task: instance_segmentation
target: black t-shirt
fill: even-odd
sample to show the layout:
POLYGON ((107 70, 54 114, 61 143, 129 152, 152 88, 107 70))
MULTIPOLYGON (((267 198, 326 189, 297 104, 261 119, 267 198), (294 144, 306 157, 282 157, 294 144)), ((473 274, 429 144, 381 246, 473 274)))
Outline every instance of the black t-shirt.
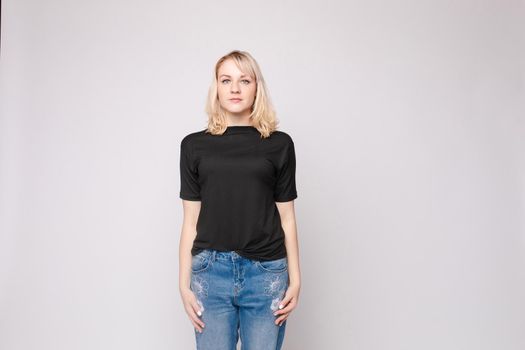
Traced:
POLYGON ((234 251, 247 258, 257 260, 271 260, 285 257, 287 254, 284 242, 284 234, 278 210, 275 202, 285 202, 297 198, 295 177, 296 163, 293 139, 284 131, 275 131, 267 138, 262 138, 258 130, 252 126, 229 126, 222 135, 213 135, 203 130, 189 134, 181 140, 180 169, 180 198, 195 201, 202 201, 196 228, 197 234, 191 251, 194 256, 203 249, 208 248, 223 251, 234 251))

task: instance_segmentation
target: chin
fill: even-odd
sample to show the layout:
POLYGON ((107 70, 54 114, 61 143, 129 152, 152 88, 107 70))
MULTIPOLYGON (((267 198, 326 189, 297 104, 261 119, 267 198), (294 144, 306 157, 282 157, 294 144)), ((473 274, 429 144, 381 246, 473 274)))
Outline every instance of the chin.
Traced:
POLYGON ((235 113, 236 114, 244 112, 247 108, 243 107, 239 108, 223 108, 227 111, 231 113, 235 113))

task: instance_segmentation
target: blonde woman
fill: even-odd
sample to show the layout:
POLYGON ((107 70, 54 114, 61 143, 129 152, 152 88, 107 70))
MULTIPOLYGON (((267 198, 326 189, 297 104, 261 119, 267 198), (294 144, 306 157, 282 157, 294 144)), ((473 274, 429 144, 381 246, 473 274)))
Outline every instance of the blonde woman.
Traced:
POLYGON ((300 277, 298 243, 294 206, 294 200, 297 196, 295 177, 296 162, 293 140, 286 132, 276 130, 277 122, 259 66, 249 52, 233 51, 219 59, 215 66, 214 75, 207 102, 208 125, 206 129, 186 135, 181 141, 180 168, 181 183, 180 192, 184 214, 179 253, 179 287, 184 307, 195 329, 197 350, 235 350, 240 335, 242 349, 265 350, 281 349, 284 338, 286 320, 297 305, 300 291, 300 277))

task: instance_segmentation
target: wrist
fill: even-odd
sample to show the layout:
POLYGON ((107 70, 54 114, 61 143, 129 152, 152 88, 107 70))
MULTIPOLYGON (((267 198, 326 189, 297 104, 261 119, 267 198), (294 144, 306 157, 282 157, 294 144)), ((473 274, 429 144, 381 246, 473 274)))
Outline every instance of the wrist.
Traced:
POLYGON ((191 291, 190 286, 182 285, 180 285, 179 288, 179 292, 182 294, 186 292, 191 291))
POLYGON ((289 283, 289 287, 293 287, 300 288, 301 284, 302 283, 298 280, 290 280, 289 283))

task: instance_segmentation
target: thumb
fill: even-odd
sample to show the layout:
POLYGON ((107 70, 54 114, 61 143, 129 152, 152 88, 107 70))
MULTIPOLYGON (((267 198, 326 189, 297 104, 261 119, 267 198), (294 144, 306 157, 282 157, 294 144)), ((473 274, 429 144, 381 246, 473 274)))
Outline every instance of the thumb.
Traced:
POLYGON ((196 298, 192 304, 193 308, 199 317, 200 315, 201 317, 203 310, 204 312, 204 307, 203 307, 201 302, 197 299, 196 298))
POLYGON ((279 309, 283 309, 288 304, 292 297, 289 293, 286 292, 284 297, 279 304, 279 309))

